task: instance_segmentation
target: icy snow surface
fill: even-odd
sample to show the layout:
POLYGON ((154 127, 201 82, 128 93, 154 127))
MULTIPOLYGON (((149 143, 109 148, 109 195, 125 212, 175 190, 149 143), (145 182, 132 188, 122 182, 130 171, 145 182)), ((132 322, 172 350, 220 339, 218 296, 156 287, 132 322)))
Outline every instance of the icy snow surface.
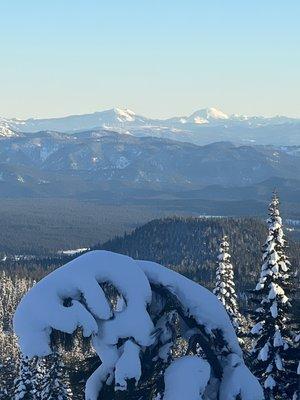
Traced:
POLYGON ((243 400, 260 400, 264 399, 263 391, 257 380, 247 368, 236 355, 233 354, 228 357, 228 363, 224 370, 224 374, 222 382, 220 388, 220 400, 235 400, 239 394, 243 400))
POLYGON ((201 400, 204 391, 210 377, 210 367, 208 362, 197 356, 186 356, 172 362, 170 366, 166 370, 164 378, 165 382, 165 392, 163 400, 181 400, 185 399, 192 400, 201 400))
POLYGON ((140 351, 140 347, 131 340, 127 340, 123 347, 123 352, 116 364, 115 374, 116 386, 117 390, 127 390, 127 384, 126 379, 135 379, 137 384, 139 380, 141 375, 140 351))

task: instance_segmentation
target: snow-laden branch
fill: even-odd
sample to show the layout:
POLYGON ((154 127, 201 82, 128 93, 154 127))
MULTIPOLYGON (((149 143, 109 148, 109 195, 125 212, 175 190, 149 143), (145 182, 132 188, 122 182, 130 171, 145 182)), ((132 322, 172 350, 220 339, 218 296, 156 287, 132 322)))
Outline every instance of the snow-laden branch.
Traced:
POLYGON ((132 337, 143 345, 150 345, 153 325, 146 309, 151 300, 151 290, 148 280, 135 261, 128 257, 114 253, 99 251, 93 251, 83 255, 51 273, 35 285, 22 300, 17 309, 14 319, 14 329, 19 338, 20 346, 24 354, 30 357, 37 355, 42 356, 51 354, 50 337, 52 329, 72 334, 78 327, 82 327, 84 336, 99 337, 98 332, 108 340, 108 344, 116 344, 120 337, 132 337), (126 300, 126 307, 123 312, 113 314, 109 303, 100 284, 108 281, 113 284, 126 300), (70 307, 64 307, 64 299, 73 299, 70 307), (140 322, 133 325, 134 320, 140 322))
MULTIPOLYGON (((263 400, 262 391, 257 381, 244 365, 241 350, 229 318, 221 303, 211 292, 186 278, 158 264, 144 261, 136 261, 126 256, 104 251, 92 251, 81 256, 50 274, 34 286, 23 299, 17 309, 14 319, 14 328, 19 340, 22 352, 29 357, 51 354, 51 332, 55 330, 70 333, 81 327, 85 336, 91 336, 93 346, 101 361, 100 365, 87 381, 86 388, 86 400, 97 400, 104 385, 114 385, 114 390, 126 392, 134 381, 136 385, 143 379, 143 363, 147 363, 147 374, 151 376, 150 366, 164 365, 162 372, 166 370, 164 400, 169 398, 169 376, 182 367, 195 365, 196 374, 201 374, 201 379, 193 384, 194 392, 204 392, 207 383, 217 379, 219 388, 226 387, 226 396, 232 392, 232 397, 220 397, 224 399, 234 399, 233 394, 237 392, 243 400, 250 400, 247 394, 247 386, 252 385, 252 400, 263 400), (183 338, 200 338, 199 343, 206 357, 206 362, 197 356, 172 361, 170 356, 174 339, 174 312, 178 313, 182 322, 181 334, 183 338), (122 305, 113 310, 109 300, 101 287, 102 283, 109 283, 115 287, 122 301, 122 305), (238 387, 227 383, 235 381, 234 375, 243 377, 238 387), (162 288, 162 293, 155 292, 155 288, 162 288), (215 373, 217 363, 221 374, 215 373), (234 355, 234 366, 230 361, 234 355)), ((195 398, 194 393, 184 398, 191 400, 195 398)), ((188 382, 178 381, 178 384, 189 386, 188 382)))

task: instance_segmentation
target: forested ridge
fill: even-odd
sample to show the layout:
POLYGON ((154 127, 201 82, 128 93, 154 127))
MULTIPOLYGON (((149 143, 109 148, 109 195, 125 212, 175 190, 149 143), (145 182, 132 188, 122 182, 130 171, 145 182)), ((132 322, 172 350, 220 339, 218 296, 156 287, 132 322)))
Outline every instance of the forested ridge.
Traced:
MULTIPOLYGON (((103 249, 128 255, 134 258, 155 261, 175 270, 196 281, 210 288, 214 285, 216 261, 216 257, 218 253, 219 240, 223 235, 227 235, 231 248, 232 261, 235 269, 235 276, 238 289, 247 289, 252 287, 258 276, 261 263, 261 248, 266 238, 267 230, 265 222, 258 218, 240 218, 212 217, 208 218, 180 217, 175 216, 159 219, 155 219, 123 235, 91 247, 91 249, 103 249)), ((9 257, 4 261, 0 262, 0 268, 6 270, 11 275, 23 276, 38 280, 50 271, 71 260, 78 255, 69 256, 65 255, 54 255, 50 253, 43 256, 37 256, 31 259, 26 258, 14 259, 9 257)), ((300 243, 288 237, 288 254, 295 269, 299 272, 300 260, 300 243)))
MULTIPOLYGON (((102 249, 108 250, 125 254, 137 259, 152 260, 171 268, 208 287, 213 287, 215 278, 216 258, 221 237, 227 235, 231 248, 232 262, 234 266, 236 283, 239 290, 251 288, 257 279, 261 264, 261 247, 264 243, 267 232, 266 224, 262 220, 254 218, 195 218, 173 217, 162 219, 157 219, 135 229, 132 233, 110 240, 104 244, 96 247, 102 249)), ((299 271, 300 259, 300 242, 289 240, 288 254, 294 267, 299 271)))

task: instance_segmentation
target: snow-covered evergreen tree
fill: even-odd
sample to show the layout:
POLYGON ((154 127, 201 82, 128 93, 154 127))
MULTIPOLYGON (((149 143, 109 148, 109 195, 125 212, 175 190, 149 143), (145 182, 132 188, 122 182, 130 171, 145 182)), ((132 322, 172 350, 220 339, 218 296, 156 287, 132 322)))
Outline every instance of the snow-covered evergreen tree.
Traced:
POLYGON ((231 256, 229 253, 229 245, 227 236, 224 236, 221 241, 219 251, 216 274, 216 284, 215 288, 213 292, 223 304, 233 324, 235 329, 238 334, 241 332, 242 326, 242 318, 238 307, 236 289, 235 291, 234 274, 233 266, 231 263, 231 256))
POLYGON ((3 386, 8 393, 6 399, 14 399, 14 392, 16 388, 14 383, 15 379, 19 374, 18 367, 20 363, 19 358, 19 352, 17 343, 17 339, 12 330, 12 316, 19 301, 32 285, 31 279, 11 275, 4 270, 0 272, 0 366, 3 365, 0 369, 0 387, 3 386))
POLYGON ((251 331, 254 342, 252 353, 254 361, 254 373, 261 378, 268 399, 292 399, 296 380, 296 363, 293 359, 296 352, 296 348, 292 330, 293 325, 290 319, 291 304, 288 295, 292 282, 290 275, 290 263, 285 253, 286 243, 282 227, 282 221, 279 210, 279 199, 275 193, 269 206, 269 215, 268 224, 269 230, 267 240, 263 248, 263 261, 259 281, 254 291, 255 295, 254 301, 259 304, 254 313, 254 325, 251 331), (295 351, 291 351, 293 347, 295 351))
POLYGON ((33 391, 33 377, 31 367, 31 363, 28 357, 21 355, 20 360, 19 369, 19 373, 18 377, 14 380, 14 387, 13 400, 32 400, 34 392, 33 391))
POLYGON ((39 357, 35 359, 34 371, 33 375, 33 384, 34 396, 34 400, 42 400, 43 398, 43 388, 45 387, 46 383, 46 370, 47 372, 46 365, 46 359, 43 357, 39 357))
MULTIPOLYGON (((8 398, 7 394, 6 383, 4 377, 4 365, 0 363, 0 400, 3 400, 8 398)), ((1 331, 0 333, 1 335, 1 331)))
POLYGON ((58 353, 54 352, 53 354, 48 357, 48 361, 47 370, 42 381, 41 395, 40 400, 66 400, 71 399, 73 395, 65 369, 63 362, 62 362, 58 353))

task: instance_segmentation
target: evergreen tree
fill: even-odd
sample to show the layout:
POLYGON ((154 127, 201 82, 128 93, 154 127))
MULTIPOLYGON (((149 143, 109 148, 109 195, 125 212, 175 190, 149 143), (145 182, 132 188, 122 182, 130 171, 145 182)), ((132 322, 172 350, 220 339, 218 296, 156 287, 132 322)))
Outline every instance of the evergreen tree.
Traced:
POLYGON ((216 274, 216 284, 215 288, 213 292, 223 304, 228 314, 237 333, 240 334, 242 329, 242 317, 240 313, 238 308, 237 297, 235 289, 234 276, 234 272, 233 267, 231 263, 231 257, 229 253, 229 245, 227 236, 224 236, 221 241, 219 251, 216 274))
POLYGON ((13 396, 14 400, 33 400, 33 379, 30 360, 21 354, 19 368, 19 373, 18 377, 14 380, 14 392, 13 396))
POLYGON ((41 399, 44 400, 66 400, 71 399, 73 395, 70 386, 67 374, 66 373, 63 362, 61 361, 58 353, 55 352, 47 358, 49 364, 43 382, 42 394, 41 399))
POLYGON ((36 358, 35 363, 34 375, 33 379, 34 399, 35 400, 42 400, 43 398, 43 390, 46 384, 46 362, 45 358, 41 357, 42 358, 36 358))
POLYGON ((268 223, 269 231, 266 243, 263 247, 263 261, 259 281, 254 291, 255 295, 253 301, 259 304, 254 313, 254 325, 251 331, 254 343, 252 352, 254 373, 261 379, 265 389, 267 399, 292 399, 295 391, 297 381, 295 356, 296 350, 292 329, 293 323, 290 316, 291 304, 288 294, 292 287, 292 280, 290 274, 290 263, 285 253, 286 242, 282 228, 282 221, 279 210, 279 199, 275 193, 269 206, 269 216, 268 223))
POLYGON ((6 386, 6 382, 4 376, 4 365, 0 364, 0 400, 3 400, 8 398, 6 386))

